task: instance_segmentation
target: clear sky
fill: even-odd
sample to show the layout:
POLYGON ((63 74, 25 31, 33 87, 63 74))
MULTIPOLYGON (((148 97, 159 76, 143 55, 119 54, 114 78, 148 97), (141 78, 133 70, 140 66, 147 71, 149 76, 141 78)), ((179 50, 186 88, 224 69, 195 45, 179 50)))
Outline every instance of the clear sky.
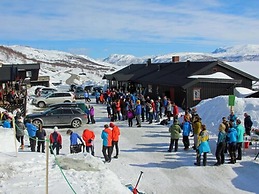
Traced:
POLYGON ((0 45, 17 45, 30 46, 35 48, 60 50, 76 54, 83 54, 93 58, 103 58, 107 57, 111 54, 129 54, 137 56, 156 55, 177 52, 211 52, 219 47, 226 46, 231 46, 243 44, 259 44, 259 0, 223 0, 23 0, 0 0, 0 45))

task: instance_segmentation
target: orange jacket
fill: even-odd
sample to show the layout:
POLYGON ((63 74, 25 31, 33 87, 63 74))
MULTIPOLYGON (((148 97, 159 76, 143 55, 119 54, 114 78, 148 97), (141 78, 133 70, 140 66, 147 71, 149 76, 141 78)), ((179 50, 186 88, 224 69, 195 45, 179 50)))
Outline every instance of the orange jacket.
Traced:
POLYGON ((117 101, 116 104, 116 109, 118 112, 121 111, 120 102, 121 101, 117 101))
POLYGON ((120 134, 120 130, 118 126, 115 125, 111 128, 113 128, 112 133, 112 140, 114 141, 118 141, 119 139, 120 134))
POLYGON ((85 142, 86 147, 87 146, 91 146, 93 141, 95 137, 95 136, 94 132, 88 129, 85 129, 83 132, 82 137, 85 142))

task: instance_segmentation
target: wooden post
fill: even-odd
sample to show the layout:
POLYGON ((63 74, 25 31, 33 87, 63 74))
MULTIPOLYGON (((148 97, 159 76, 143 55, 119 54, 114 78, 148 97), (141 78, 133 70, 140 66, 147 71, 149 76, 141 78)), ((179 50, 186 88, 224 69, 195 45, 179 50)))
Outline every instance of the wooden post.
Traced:
POLYGON ((14 139, 16 154, 16 158, 18 155, 18 150, 17 146, 16 133, 15 123, 15 119, 13 115, 12 122, 14 133, 14 139))
POLYGON ((47 138, 46 145, 46 150, 45 148, 46 154, 46 194, 48 194, 48 174, 49 168, 48 170, 49 166, 49 141, 47 138))

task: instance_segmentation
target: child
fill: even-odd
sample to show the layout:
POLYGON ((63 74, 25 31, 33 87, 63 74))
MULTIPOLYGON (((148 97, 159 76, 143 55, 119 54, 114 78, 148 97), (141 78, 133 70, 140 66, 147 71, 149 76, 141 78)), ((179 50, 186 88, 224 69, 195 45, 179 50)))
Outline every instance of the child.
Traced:
POLYGON ((132 127, 133 124, 134 112, 130 107, 128 111, 127 111, 128 125, 130 127, 132 127))
POLYGON ((95 123, 94 114, 94 108, 92 105, 90 108, 90 115, 91 123, 94 124, 95 123))

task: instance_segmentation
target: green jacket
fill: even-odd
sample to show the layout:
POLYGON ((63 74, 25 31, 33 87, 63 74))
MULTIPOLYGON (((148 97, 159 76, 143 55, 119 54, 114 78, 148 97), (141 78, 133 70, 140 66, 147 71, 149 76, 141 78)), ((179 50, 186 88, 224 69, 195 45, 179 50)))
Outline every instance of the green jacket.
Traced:
POLYGON ((180 137, 181 132, 181 128, 179 124, 178 123, 174 123, 174 124, 170 126, 169 131, 171 134, 171 138, 174 139, 179 139, 180 137))

